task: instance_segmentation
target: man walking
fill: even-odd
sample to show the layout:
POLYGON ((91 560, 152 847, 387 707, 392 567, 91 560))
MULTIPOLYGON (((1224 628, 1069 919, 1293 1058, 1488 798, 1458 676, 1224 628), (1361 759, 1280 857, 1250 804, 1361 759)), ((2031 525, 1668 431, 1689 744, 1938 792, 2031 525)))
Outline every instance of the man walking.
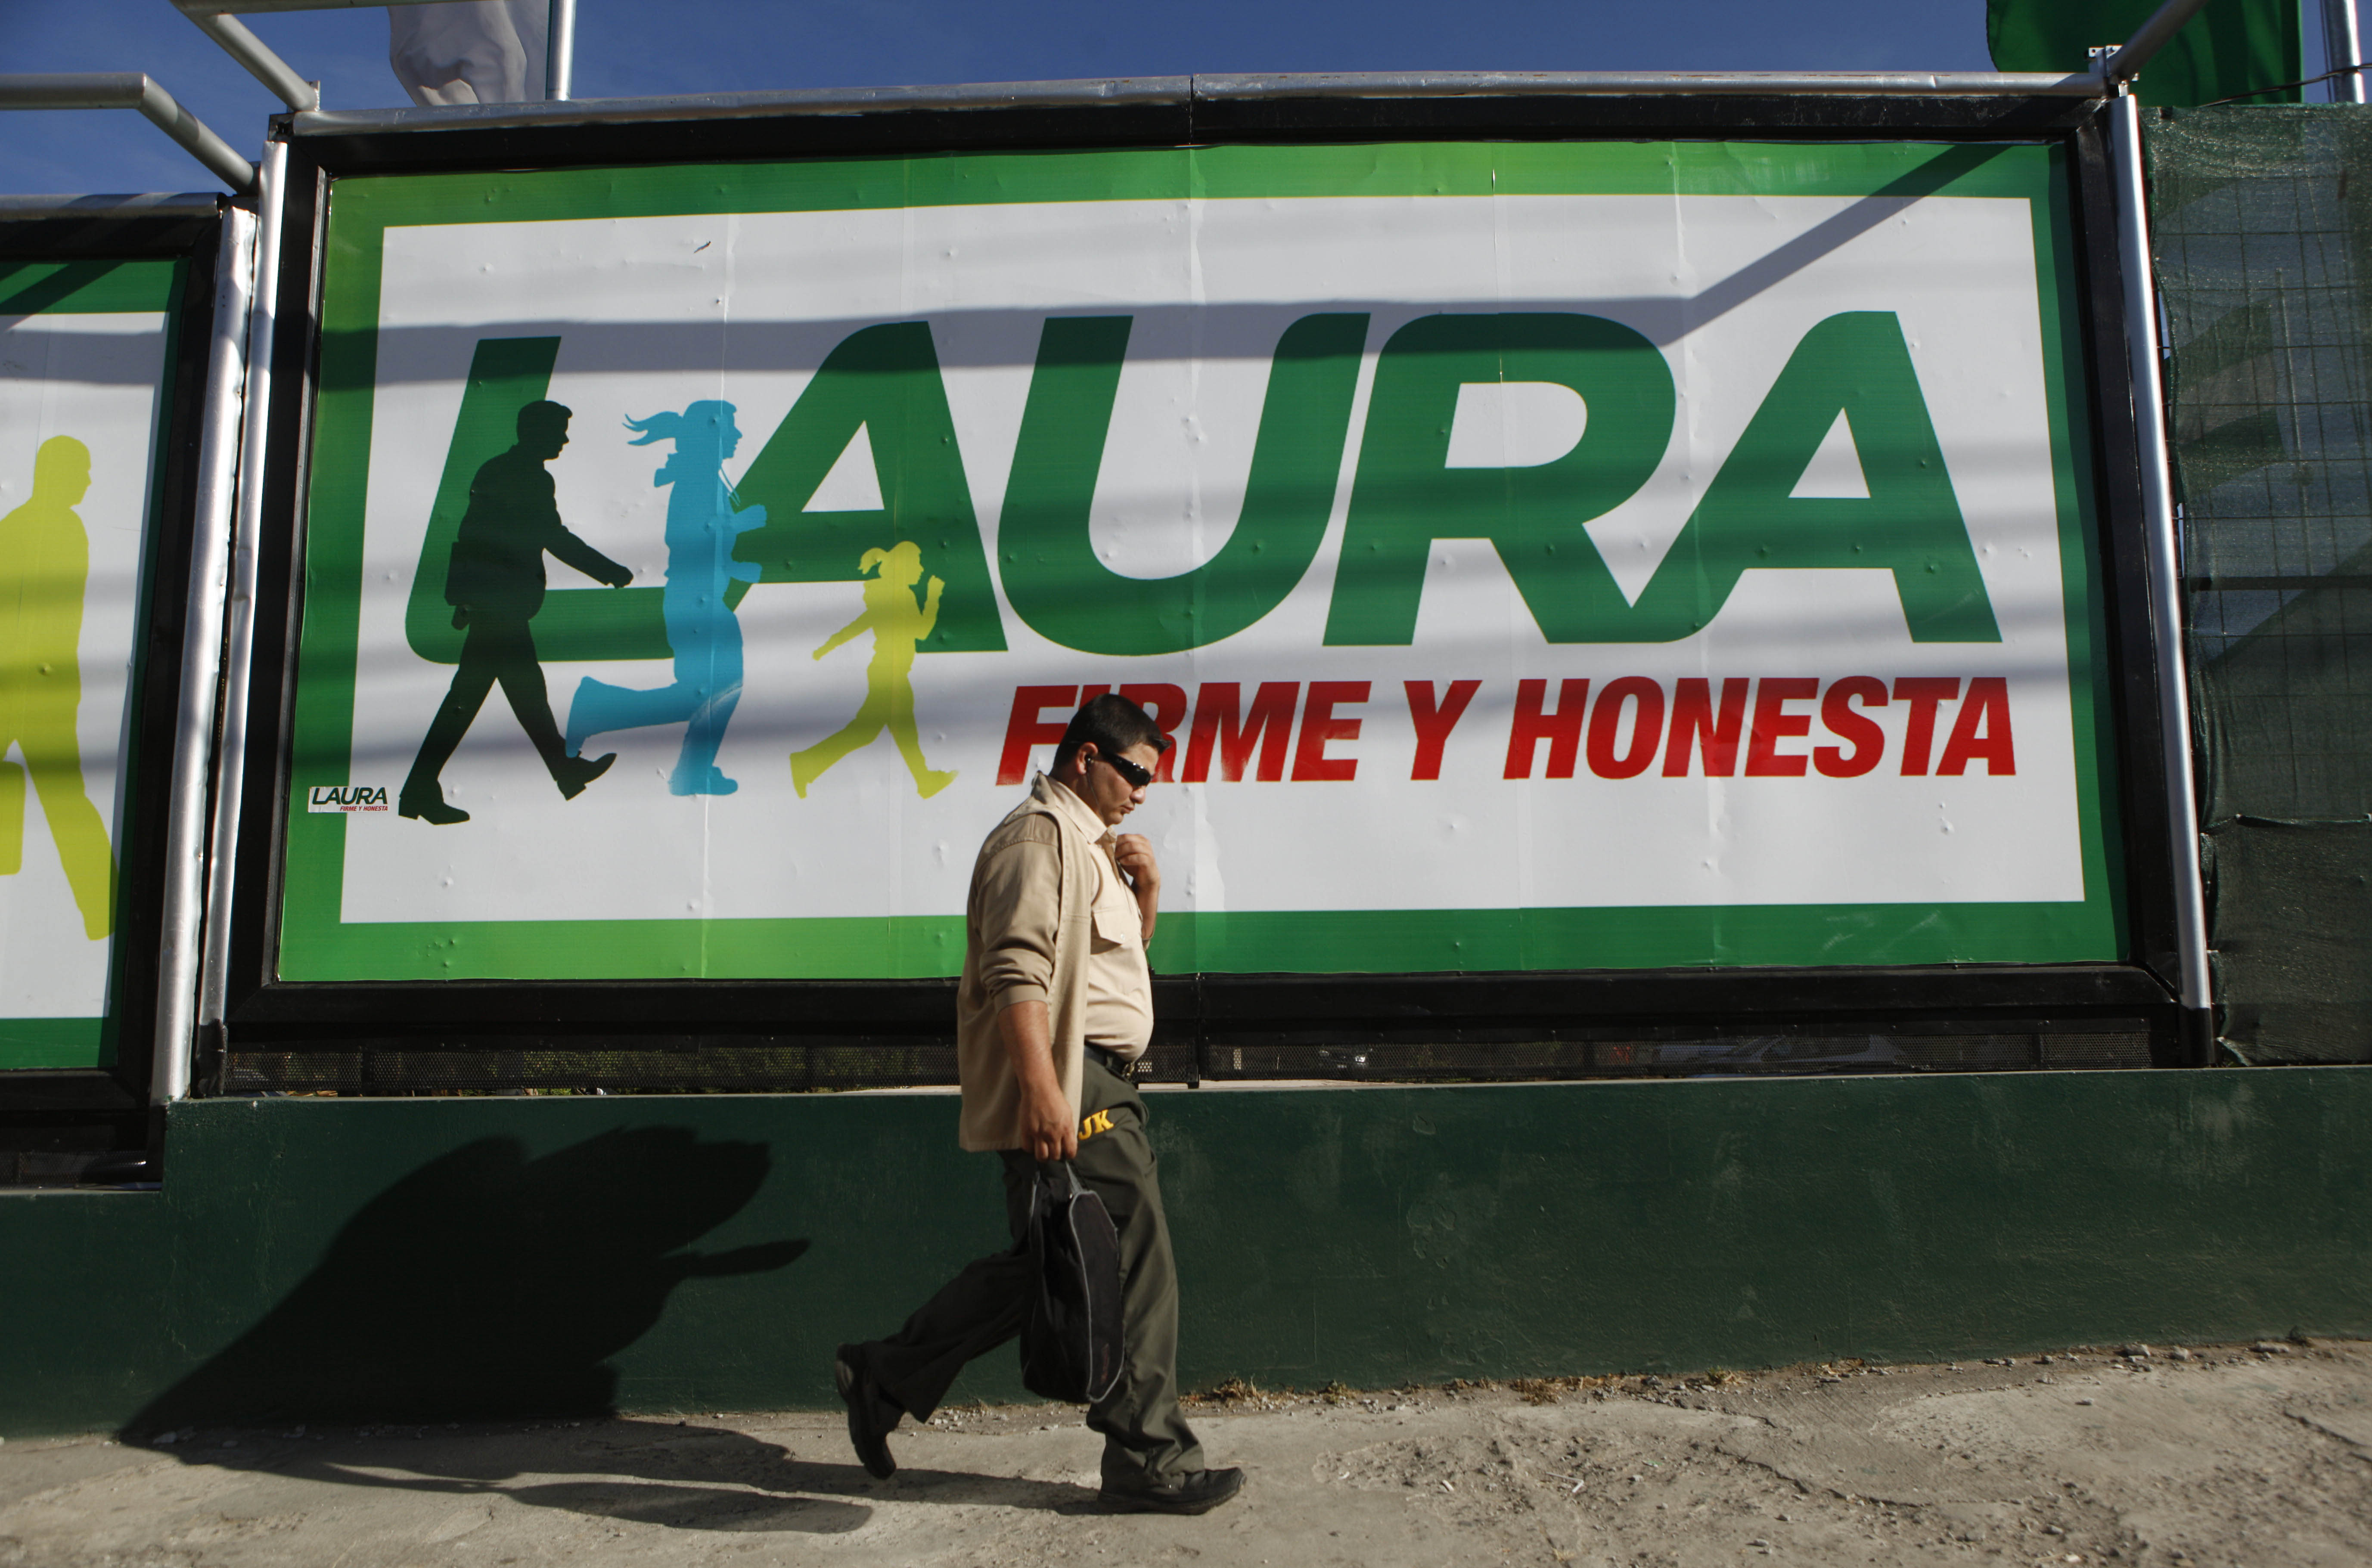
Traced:
POLYGON ((975 865, 967 907, 967 952, 958 996, 961 1146, 1000 1153, 1013 1249, 972 1262, 887 1340, 841 1346, 833 1368, 856 1452, 870 1474, 886 1479, 896 1468, 885 1439, 905 1415, 927 1421, 965 1363, 1013 1339, 1022 1329, 1033 1279, 1023 1241, 1036 1163, 1066 1160, 1109 1210, 1120 1234, 1125 1362, 1112 1392, 1088 1411, 1087 1425, 1105 1435, 1100 1501, 1121 1511, 1201 1514, 1234 1497, 1243 1483, 1239 1469, 1209 1469, 1178 1405, 1175 1383, 1177 1283, 1142 1098, 1130 1080, 1152 1032, 1151 985, 1144 948, 1156 928, 1160 878, 1149 841, 1111 831, 1143 799, 1169 738, 1135 703, 1110 693, 1090 700, 1070 721, 1049 773, 1034 778, 1029 796, 986 838, 975 865))
POLYGON ((497 680, 564 798, 573 798, 614 761, 614 752, 588 761, 568 754, 549 704, 547 689, 529 624, 541 607, 546 590, 544 552, 615 588, 632 582, 633 572, 593 549, 564 526, 557 511, 553 481, 544 466, 565 447, 571 409, 544 400, 526 405, 517 416, 517 444, 480 467, 450 555, 444 597, 456 608, 452 622, 468 633, 450 687, 425 736, 399 797, 399 814, 441 826, 468 821, 469 814, 444 802, 438 777, 497 680))

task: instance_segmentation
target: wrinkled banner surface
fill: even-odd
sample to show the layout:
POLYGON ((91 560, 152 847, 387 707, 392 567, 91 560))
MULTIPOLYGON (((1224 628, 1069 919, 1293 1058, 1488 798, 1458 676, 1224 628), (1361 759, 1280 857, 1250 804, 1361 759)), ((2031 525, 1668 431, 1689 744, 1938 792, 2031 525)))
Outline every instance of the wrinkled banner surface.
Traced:
POLYGON ((2051 961, 2116 958, 2092 503, 2063 161, 2046 147, 1622 144, 1115 151, 343 180, 332 191, 279 959, 284 978, 924 976, 956 972, 971 859, 1085 694, 1114 688, 1141 701, 1177 741, 1137 817, 1165 865, 1162 971, 1411 971, 1669 965, 2051 961))

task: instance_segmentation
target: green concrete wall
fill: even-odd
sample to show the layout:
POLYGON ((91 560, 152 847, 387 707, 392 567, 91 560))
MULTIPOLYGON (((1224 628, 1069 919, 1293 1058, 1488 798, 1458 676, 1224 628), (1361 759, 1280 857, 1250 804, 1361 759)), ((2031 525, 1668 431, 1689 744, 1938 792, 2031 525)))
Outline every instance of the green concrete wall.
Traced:
MULTIPOLYGON (((2215 1341, 2284 1332, 2372 1333, 2372 1068, 1156 1093, 1152 1111, 1185 1290, 1182 1375, 1192 1387, 1238 1375, 1271 1386, 1770 1365, 1849 1354, 1890 1360, 1975 1355, 2122 1339, 2215 1341)), ((1002 1243, 993 1160, 957 1152, 948 1096, 211 1101, 172 1109, 164 1191, 0 1194, 0 1435, 263 1419, 454 1419, 468 1415, 730 1410, 829 1404, 831 1347, 888 1331, 956 1265, 1002 1243)), ((1018 1395, 1010 1359, 979 1364, 954 1397, 1018 1395)))

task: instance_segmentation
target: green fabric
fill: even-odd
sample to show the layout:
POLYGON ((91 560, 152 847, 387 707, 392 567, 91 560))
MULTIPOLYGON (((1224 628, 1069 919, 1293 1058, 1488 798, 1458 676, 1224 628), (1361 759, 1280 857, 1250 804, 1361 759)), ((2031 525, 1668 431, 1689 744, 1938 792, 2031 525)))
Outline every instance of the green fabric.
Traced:
POLYGON ((2230 1054, 2246 1063, 2372 1062, 2372 703, 2366 679, 2372 628, 2372 537, 2366 529, 2366 447, 2356 415, 2372 361, 2372 126, 2356 105, 2233 106, 2144 117, 2154 250, 2171 358, 2166 398, 2182 534, 2192 734, 2199 779, 2218 1036, 2230 1054))
MULTIPOLYGON (((2305 75, 2298 0, 2213 0, 2146 64, 2135 83, 2136 95, 2152 107, 2191 107, 2296 80, 2305 75)), ((1988 0, 1986 26, 1991 56, 1997 70, 2075 72, 2088 69, 2088 48, 2123 42, 2157 10, 2158 0, 1988 0)), ((2250 98, 2256 103, 2299 102, 2300 91, 2292 87, 2250 98)))

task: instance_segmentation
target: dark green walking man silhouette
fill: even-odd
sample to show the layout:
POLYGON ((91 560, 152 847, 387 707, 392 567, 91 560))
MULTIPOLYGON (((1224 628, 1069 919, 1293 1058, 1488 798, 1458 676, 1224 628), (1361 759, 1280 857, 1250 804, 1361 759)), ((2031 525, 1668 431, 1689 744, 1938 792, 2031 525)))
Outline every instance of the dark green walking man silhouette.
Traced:
POLYGON ((545 552, 615 588, 632 581, 632 571, 599 552, 564 528, 557 511, 553 481, 544 467, 567 443, 568 407, 544 400, 526 405, 517 416, 517 443, 479 468, 449 559, 444 598, 455 607, 454 623, 467 633, 448 693, 432 722, 399 797, 400 815, 443 826, 469 820, 467 813, 444 802, 438 776, 497 681, 564 798, 573 798, 614 761, 614 752, 591 761, 568 755, 552 712, 530 624, 545 599, 545 552))

